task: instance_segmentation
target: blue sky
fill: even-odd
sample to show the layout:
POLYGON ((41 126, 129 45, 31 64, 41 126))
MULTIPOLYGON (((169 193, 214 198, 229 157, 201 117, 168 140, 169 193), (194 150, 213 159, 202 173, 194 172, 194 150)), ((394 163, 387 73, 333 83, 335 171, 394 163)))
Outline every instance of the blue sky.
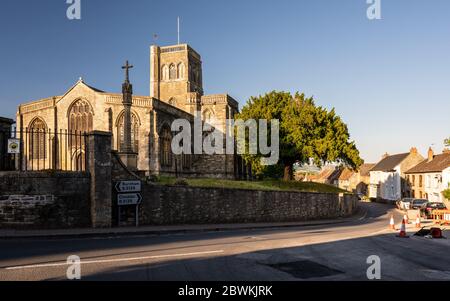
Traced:
POLYGON ((157 45, 176 44, 176 17, 181 16, 181 41, 188 43, 202 55, 204 87, 206 93, 229 93, 244 105, 249 96, 262 94, 272 90, 301 91, 314 96, 317 103, 328 108, 334 107, 348 125, 351 134, 366 161, 375 162, 385 153, 407 152, 411 146, 417 146, 423 155, 431 144, 438 153, 443 149, 443 140, 450 135, 450 0, 382 0, 382 20, 369 21, 366 16, 367 0, 293 0, 289 1, 261 0, 194 0, 190 1, 122 0, 82 0, 82 20, 71 21, 66 18, 66 0, 2 0, 0 6, 0 109, 0 116, 14 117, 19 103, 64 93, 81 75, 88 84, 110 92, 120 92, 123 75, 121 66, 127 58, 136 66, 130 73, 136 95, 149 95, 149 46, 154 43, 153 35, 158 34, 157 45))

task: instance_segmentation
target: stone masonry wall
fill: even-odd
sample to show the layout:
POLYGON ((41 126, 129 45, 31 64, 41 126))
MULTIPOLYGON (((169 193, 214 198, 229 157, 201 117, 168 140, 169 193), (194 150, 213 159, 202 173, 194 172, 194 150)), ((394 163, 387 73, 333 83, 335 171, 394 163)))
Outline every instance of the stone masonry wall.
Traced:
POLYGON ((57 228, 88 227, 91 225, 89 193, 90 193, 90 179, 88 173, 78 172, 0 172, 0 228, 57 228))
POLYGON ((357 207, 358 201, 355 195, 343 195, 323 193, 286 192, 229 189, 176 186, 143 185, 143 200, 140 210, 140 224, 163 224, 167 225, 172 224, 243 223, 270 222, 287 222, 334 218, 348 216, 354 213, 357 207))

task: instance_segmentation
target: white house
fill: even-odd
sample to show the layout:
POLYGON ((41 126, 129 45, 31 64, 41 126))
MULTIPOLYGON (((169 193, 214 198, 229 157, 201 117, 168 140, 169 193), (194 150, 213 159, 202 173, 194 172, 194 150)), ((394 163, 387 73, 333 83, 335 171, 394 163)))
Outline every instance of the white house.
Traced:
POLYGON ((418 152, 416 148, 412 148, 409 153, 398 154, 394 155, 384 155, 381 161, 376 164, 370 171, 369 197, 375 199, 380 199, 390 201, 395 201, 410 195, 410 189, 405 179, 405 172, 424 160, 424 159, 418 152))
POLYGON ((412 197, 427 199, 432 202, 443 202, 444 198, 441 192, 449 187, 450 183, 450 151, 446 150, 441 154, 435 156, 431 147, 428 152, 428 158, 416 166, 406 172, 407 177, 412 189, 412 197))

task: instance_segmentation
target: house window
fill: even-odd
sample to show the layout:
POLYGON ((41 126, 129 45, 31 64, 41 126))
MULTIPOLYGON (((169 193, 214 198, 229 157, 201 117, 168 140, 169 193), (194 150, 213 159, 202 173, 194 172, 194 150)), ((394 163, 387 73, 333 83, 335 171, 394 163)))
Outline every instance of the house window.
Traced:
POLYGON ((171 144, 172 136, 171 132, 169 128, 165 127, 162 131, 160 137, 160 156, 161 166, 165 166, 168 167, 172 166, 172 159, 171 144))
POLYGON ((413 175, 412 178, 412 185, 415 186, 415 175, 413 175))
POLYGON ((419 175, 419 187, 423 187, 423 176, 421 175, 419 175))
POLYGON ((39 118, 34 120, 30 126, 30 139, 31 159, 46 159, 46 126, 43 120, 39 118))

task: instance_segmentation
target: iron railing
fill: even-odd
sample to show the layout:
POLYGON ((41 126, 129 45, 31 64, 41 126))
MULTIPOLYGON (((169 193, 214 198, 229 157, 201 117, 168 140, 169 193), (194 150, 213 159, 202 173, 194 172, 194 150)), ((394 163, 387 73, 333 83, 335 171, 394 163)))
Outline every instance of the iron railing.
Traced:
POLYGON ((88 148, 88 144, 87 133, 79 131, 73 131, 63 130, 53 131, 49 129, 44 129, 26 128, 21 130, 4 131, 0 131, 0 170, 35 171, 51 170, 74 171, 86 171, 88 148), (13 148, 17 149, 15 153, 11 153, 13 148))

